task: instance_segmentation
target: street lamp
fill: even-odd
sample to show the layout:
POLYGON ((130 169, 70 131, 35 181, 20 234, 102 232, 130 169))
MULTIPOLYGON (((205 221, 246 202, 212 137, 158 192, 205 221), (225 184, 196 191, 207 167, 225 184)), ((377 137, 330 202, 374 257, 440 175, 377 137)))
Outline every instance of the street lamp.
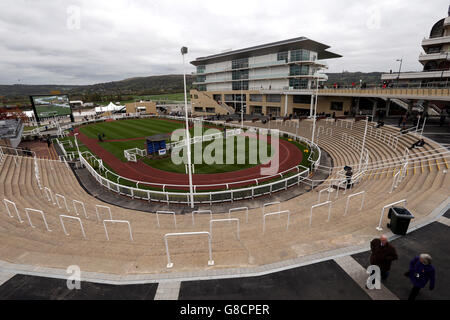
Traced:
POLYGON ((187 152, 188 164, 189 184, 190 194, 190 202, 191 208, 194 208, 193 190, 192 181, 191 155, 190 137, 188 119, 187 93, 186 84, 186 79, 185 60, 185 56, 188 52, 188 48, 187 47, 183 47, 181 48, 181 52, 183 59, 183 71, 184 89, 185 109, 185 113, 186 135, 187 152))
POLYGON ((402 65, 402 62, 403 58, 399 59, 398 59, 395 61, 400 62, 398 75, 397 78, 397 86, 398 86, 400 74, 402 65))
POLYGON ((316 123, 317 104, 318 100, 318 96, 319 80, 319 76, 318 71, 321 69, 317 69, 316 84, 315 102, 314 105, 313 123, 312 138, 311 142, 314 144, 314 139, 316 123))
POLYGON ((78 156, 81 162, 81 156, 77 140, 78 133, 76 133, 74 134, 76 147, 77 148, 78 156))

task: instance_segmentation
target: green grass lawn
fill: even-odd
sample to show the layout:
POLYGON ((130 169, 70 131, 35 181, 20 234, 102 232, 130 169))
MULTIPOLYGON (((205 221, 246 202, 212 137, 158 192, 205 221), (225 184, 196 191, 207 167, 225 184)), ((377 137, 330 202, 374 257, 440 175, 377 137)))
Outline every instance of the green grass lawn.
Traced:
POLYGON ((80 131, 87 136, 91 138, 97 139, 98 134, 105 134, 105 140, 118 139, 142 138, 161 133, 170 133, 177 129, 181 129, 184 128, 184 123, 151 118, 149 119, 133 119, 99 123, 82 127, 80 131))
MULTIPOLYGON (((206 164, 204 159, 201 164, 195 164, 195 173, 198 174, 221 173, 235 171, 249 168, 261 164, 259 157, 258 149, 256 148, 253 150, 256 155, 256 163, 250 163, 250 140, 255 143, 258 139, 245 137, 245 152, 242 157, 241 164, 238 164, 238 154, 236 137, 228 137, 225 142, 221 139, 215 141, 223 143, 223 153, 221 157, 223 164, 206 164), (233 143, 234 140, 234 157, 231 164, 226 164, 226 143, 233 143)), ((143 158, 142 161, 152 167, 166 171, 180 173, 185 173, 185 164, 175 164, 169 156, 168 158, 158 159, 143 158)), ((202 149, 202 155, 206 147, 213 142, 207 141, 209 142, 203 142, 202 149)), ((191 160, 193 164, 195 160, 194 151, 195 146, 193 144, 192 149, 191 160)), ((273 155, 270 144, 267 147, 267 156, 273 155)), ((261 147, 266 148, 266 144, 264 141, 261 147)), ((180 152, 180 156, 182 156, 183 152, 180 152)), ((215 156, 214 151, 211 155, 215 156)))

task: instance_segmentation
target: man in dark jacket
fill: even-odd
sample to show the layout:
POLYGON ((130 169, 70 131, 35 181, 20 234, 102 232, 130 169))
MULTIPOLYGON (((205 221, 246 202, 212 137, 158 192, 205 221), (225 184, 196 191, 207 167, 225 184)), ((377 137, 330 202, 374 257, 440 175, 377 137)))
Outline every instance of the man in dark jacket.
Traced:
POLYGON ((421 254, 420 256, 416 256, 410 263, 409 270, 405 275, 409 277, 413 285, 413 287, 407 300, 415 300, 420 290, 425 287, 429 280, 430 283, 430 290, 433 290, 435 285, 435 268, 431 265, 432 259, 429 254, 421 254))
POLYGON ((397 260, 398 258, 395 247, 390 244, 386 236, 382 235, 379 239, 373 239, 370 244, 372 253, 371 252, 370 261, 371 265, 376 265, 380 268, 381 274, 381 279, 386 280, 389 274, 390 269, 392 261, 397 260))

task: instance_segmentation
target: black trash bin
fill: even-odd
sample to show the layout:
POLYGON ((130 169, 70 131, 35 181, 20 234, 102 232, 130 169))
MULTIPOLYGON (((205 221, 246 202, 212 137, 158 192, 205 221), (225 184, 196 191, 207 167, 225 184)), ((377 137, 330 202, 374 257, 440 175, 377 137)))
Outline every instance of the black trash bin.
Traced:
POLYGON ((394 234, 402 235, 406 235, 410 222, 414 217, 411 212, 404 208, 398 207, 393 207, 389 209, 388 218, 390 219, 390 223, 388 223, 388 226, 394 234))

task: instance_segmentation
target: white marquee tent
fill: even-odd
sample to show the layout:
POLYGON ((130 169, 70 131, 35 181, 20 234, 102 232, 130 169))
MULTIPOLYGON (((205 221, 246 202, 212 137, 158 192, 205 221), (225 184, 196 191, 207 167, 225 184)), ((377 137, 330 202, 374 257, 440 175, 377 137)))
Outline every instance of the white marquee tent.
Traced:
POLYGON ((110 102, 107 106, 103 106, 97 107, 95 108, 95 112, 98 113, 106 112, 111 111, 118 111, 123 109, 125 107, 123 106, 113 104, 115 103, 110 102))

